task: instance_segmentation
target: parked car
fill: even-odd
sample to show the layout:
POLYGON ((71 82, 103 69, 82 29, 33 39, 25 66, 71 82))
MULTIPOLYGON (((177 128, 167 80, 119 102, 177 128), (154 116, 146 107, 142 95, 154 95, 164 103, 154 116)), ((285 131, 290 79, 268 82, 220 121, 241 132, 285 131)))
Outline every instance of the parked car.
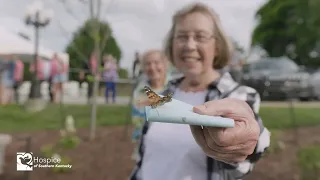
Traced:
POLYGON ((297 98, 301 100, 310 100, 315 97, 312 85, 311 86, 310 74, 302 68, 301 68, 293 61, 285 57, 280 57, 278 58, 266 58, 256 62, 247 65, 243 67, 243 74, 242 83, 246 85, 250 86, 256 89, 261 95, 262 99, 269 100, 273 99, 280 100, 291 98, 297 98))
POLYGON ((320 100, 320 69, 317 70, 317 71, 312 74, 311 79, 311 84, 313 88, 313 92, 316 99, 319 100, 320 100))

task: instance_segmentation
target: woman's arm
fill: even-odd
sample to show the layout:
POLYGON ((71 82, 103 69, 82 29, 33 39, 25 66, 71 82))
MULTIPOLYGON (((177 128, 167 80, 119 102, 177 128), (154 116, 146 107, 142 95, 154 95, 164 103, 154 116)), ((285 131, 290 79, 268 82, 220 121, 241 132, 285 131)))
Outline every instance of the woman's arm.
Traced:
POLYGON ((228 173, 228 174, 234 177, 235 178, 241 178, 249 173, 253 170, 254 165, 263 155, 266 151, 270 144, 270 133, 267 128, 264 127, 262 120, 258 113, 259 111, 260 106, 260 102, 261 102, 259 93, 255 92, 253 93, 247 93, 247 99, 246 101, 252 109, 254 113, 256 119, 260 127, 260 134, 258 142, 254 151, 251 155, 248 156, 246 160, 242 162, 235 165, 231 165, 226 163, 221 162, 228 173))

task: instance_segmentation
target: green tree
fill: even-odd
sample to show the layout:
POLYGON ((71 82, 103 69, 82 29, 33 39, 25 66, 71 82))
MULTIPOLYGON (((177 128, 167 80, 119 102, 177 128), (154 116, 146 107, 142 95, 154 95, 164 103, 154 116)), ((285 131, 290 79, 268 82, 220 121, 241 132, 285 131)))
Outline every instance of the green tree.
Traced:
MULTIPOLYGON (((84 63, 88 63, 91 54, 94 50, 94 42, 95 44, 94 38, 100 38, 101 56, 105 54, 110 54, 114 56, 119 64, 121 57, 121 50, 115 38, 112 33, 112 31, 108 23, 99 21, 95 19, 88 19, 84 24, 77 32, 75 32, 71 41, 67 46, 66 51, 69 55, 70 59, 70 67, 77 69, 82 69, 84 63), (91 23, 99 23, 99 37, 93 37, 91 31, 91 23)), ((70 79, 77 80, 78 78, 78 73, 71 73, 70 79)), ((121 75, 123 76, 125 69, 119 69, 121 75)), ((124 78, 126 77, 121 77, 124 78)))
POLYGON ((316 50, 317 44, 319 44, 320 39, 319 32, 320 22, 319 24, 320 16, 317 11, 320 7, 320 1, 316 0, 270 0, 257 11, 256 16, 258 18, 259 22, 254 31, 252 37, 252 46, 260 46, 266 50, 269 56, 274 57, 283 56, 287 56, 295 61, 298 65, 315 66, 320 66, 320 60, 319 56, 310 56, 311 53, 316 50))

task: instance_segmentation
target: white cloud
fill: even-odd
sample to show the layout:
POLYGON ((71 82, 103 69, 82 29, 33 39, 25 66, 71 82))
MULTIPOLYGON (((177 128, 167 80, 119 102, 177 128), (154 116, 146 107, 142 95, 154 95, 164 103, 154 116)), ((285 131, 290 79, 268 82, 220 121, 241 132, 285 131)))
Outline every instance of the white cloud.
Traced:
MULTIPOLYGON (((163 39, 171 23, 171 17, 175 11, 188 2, 193 2, 196 0, 107 0, 103 0, 101 15, 111 24, 115 36, 123 52, 123 58, 121 61, 121 65, 126 68, 131 67, 135 50, 143 51, 149 48, 161 48, 163 39)), ((78 28, 89 15, 89 6, 86 4, 82 4, 75 0, 65 0, 67 8, 58 0, 46 0, 45 6, 54 10, 54 18, 51 24, 46 28, 42 30, 42 43, 48 47, 61 52, 65 47, 71 37, 73 32, 78 28), (73 12, 71 16, 68 11, 73 12)), ((211 6, 220 16, 225 31, 242 45, 248 47, 250 43, 251 33, 255 24, 254 17, 255 11, 267 0, 200 0, 211 6)), ((33 32, 31 28, 27 28, 23 23, 22 19, 27 6, 33 0, 0 0, 0 3, 6 4, 0 7, 0 23, 10 29, 16 31, 22 31, 32 36, 33 32)))

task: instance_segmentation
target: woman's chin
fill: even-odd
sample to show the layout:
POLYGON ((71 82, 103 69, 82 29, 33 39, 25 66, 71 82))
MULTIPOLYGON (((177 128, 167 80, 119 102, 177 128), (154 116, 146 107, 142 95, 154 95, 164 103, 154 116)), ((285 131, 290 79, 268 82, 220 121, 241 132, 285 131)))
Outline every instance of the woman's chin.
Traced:
POLYGON ((199 71, 191 69, 190 69, 186 71, 185 70, 184 75, 187 77, 196 77, 200 75, 201 73, 199 71))
POLYGON ((164 77, 162 76, 152 76, 148 78, 152 81, 158 81, 164 79, 164 77))

